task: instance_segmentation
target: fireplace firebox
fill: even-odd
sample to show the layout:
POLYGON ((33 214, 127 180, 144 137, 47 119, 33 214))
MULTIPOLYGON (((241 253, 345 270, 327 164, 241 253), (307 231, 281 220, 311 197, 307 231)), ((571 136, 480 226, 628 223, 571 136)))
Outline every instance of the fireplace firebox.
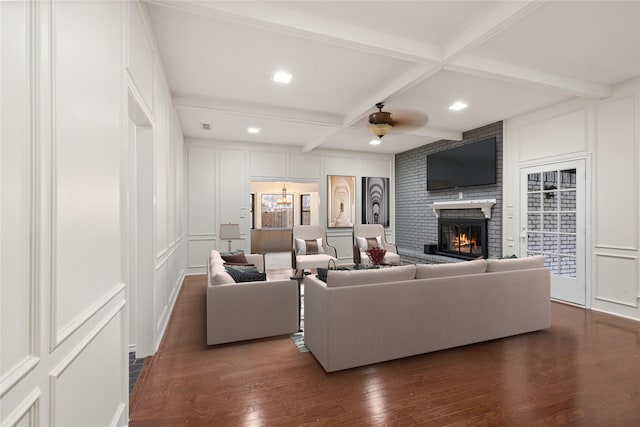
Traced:
POLYGON ((464 259, 474 259, 480 257, 488 258, 487 219, 440 218, 438 222, 439 233, 438 234, 438 246, 437 253, 442 255, 451 256, 464 259))

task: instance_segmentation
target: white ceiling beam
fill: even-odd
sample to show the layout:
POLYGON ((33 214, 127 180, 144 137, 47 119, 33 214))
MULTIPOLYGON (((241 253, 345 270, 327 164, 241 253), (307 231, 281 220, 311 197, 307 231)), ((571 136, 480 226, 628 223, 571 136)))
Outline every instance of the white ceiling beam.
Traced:
POLYGON ((286 108, 269 105, 228 100, 216 98, 208 98, 189 96, 173 95, 173 106, 178 109, 194 109, 232 115, 262 118, 320 126, 326 126, 339 129, 342 129, 342 118, 340 115, 320 112, 286 108))
POLYGON ((465 55, 448 64, 445 68, 451 70, 468 74, 534 87, 542 87, 552 91, 578 97, 599 99, 609 97, 611 93, 611 88, 603 84, 566 77, 529 68, 472 55, 465 55))
POLYGON ((437 140, 446 140, 461 141, 463 138, 463 133, 461 132, 424 126, 420 128, 402 132, 405 134, 434 138, 437 140))
POLYGON ((174 8, 227 21, 259 28, 278 31, 284 33, 298 36, 313 40, 384 56, 419 63, 440 61, 441 50, 439 47, 392 35, 379 31, 375 31, 277 7, 272 5, 260 2, 229 1, 223 2, 204 2, 165 0, 146 0, 150 3, 174 8))
POLYGON ((374 111, 376 103, 385 101, 394 95, 402 93, 440 71, 442 67, 423 64, 419 64, 385 86, 380 88, 374 93, 370 95, 348 113, 345 117, 342 126, 347 127, 351 126, 370 113, 374 111))
POLYGON ((503 3, 498 7, 476 20, 462 32, 447 42, 442 48, 442 58, 443 62, 447 63, 487 41, 522 18, 545 2, 539 1, 509 1, 503 3))

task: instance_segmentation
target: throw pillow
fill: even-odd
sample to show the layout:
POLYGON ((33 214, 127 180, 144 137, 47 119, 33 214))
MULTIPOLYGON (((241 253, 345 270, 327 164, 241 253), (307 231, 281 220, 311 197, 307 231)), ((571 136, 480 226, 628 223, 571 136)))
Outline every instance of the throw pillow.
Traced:
POLYGON ((378 247, 383 248, 382 240, 381 236, 371 237, 367 238, 358 236, 356 236, 356 243, 360 251, 360 252, 364 252, 368 249, 372 247, 378 247))
POLYGON ((248 261, 245 256, 244 251, 240 250, 236 251, 230 252, 224 252, 220 254, 222 259, 226 262, 232 263, 247 264, 248 264, 248 261))
POLYGON ((325 253, 323 247, 322 238, 318 238, 314 240, 305 240, 297 238, 296 237, 295 242, 296 255, 304 255, 321 254, 325 253), (307 246, 309 242, 312 246, 307 246), (312 244, 315 243, 315 245, 312 244))
POLYGON ((225 265, 225 269, 228 274, 233 278, 236 283, 246 282, 261 281, 266 281, 266 273, 262 273, 258 271, 256 267, 252 265, 251 266, 247 265, 243 266, 235 265, 225 265))

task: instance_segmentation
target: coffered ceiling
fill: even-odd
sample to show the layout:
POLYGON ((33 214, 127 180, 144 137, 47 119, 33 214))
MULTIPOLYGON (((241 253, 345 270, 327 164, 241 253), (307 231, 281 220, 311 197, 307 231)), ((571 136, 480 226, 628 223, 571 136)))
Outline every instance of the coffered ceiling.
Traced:
POLYGON ((612 85, 640 76, 640 1, 257 1, 173 1, 153 0, 146 3, 176 108, 186 137, 228 141, 244 141, 295 146, 304 151, 323 149, 397 153, 442 139, 462 139, 462 132, 575 97, 599 99, 610 95, 612 85), (397 126, 375 146, 368 144, 372 137, 366 128, 367 115, 377 110, 374 105, 382 100, 395 119, 421 117, 423 126, 397 126), (272 82, 273 73, 282 69, 293 75, 290 84, 272 82), (464 101, 469 107, 456 113, 447 108, 456 101, 464 101), (247 127, 260 127, 259 134, 248 134, 247 127), (203 131, 201 123, 209 123, 212 129, 203 131))

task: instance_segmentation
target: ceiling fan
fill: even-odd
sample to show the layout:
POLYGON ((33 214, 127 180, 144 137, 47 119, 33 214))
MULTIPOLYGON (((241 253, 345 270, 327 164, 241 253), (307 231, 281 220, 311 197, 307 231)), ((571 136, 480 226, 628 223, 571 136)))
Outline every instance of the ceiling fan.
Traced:
POLYGON ((394 118, 390 112, 382 111, 384 107, 384 102, 380 102, 376 104, 377 112, 371 113, 368 117, 368 129, 373 135, 381 139, 393 128, 397 128, 400 127, 406 130, 412 128, 417 128, 426 125, 428 118, 426 114, 420 112, 405 110, 401 113, 402 118, 398 119, 394 118))

